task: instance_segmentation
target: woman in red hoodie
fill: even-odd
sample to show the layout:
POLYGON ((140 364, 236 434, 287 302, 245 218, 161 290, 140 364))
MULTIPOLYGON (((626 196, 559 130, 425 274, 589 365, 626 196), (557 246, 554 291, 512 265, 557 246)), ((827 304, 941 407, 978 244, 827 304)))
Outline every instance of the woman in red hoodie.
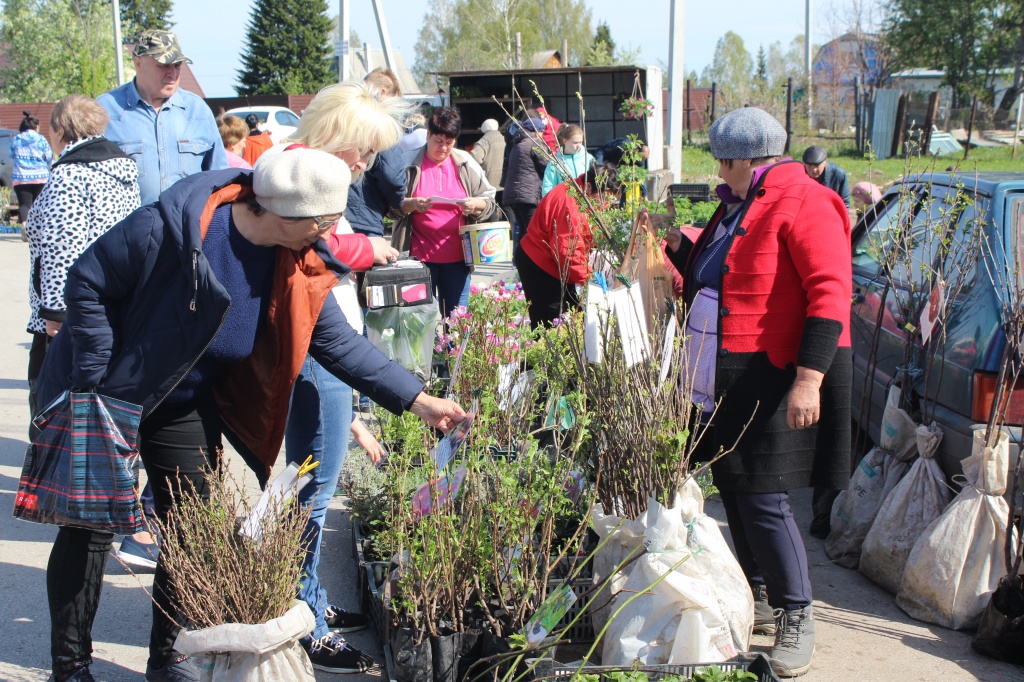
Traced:
POLYGON ((576 179, 559 184, 542 199, 515 251, 514 259, 529 307, 531 324, 534 328, 543 323, 548 325, 568 308, 577 306, 579 302, 576 285, 583 284, 589 279, 589 256, 593 243, 592 230, 586 215, 579 209, 583 199, 580 193, 581 188, 590 198, 611 195, 611 202, 617 202, 620 187, 615 166, 598 164, 576 179))

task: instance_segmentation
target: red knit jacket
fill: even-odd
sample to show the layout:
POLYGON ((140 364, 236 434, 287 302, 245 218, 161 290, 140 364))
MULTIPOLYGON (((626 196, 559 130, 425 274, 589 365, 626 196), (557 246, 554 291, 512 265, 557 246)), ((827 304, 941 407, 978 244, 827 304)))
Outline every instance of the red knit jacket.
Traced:
MULTIPOLYGON (((768 169, 752 190, 753 196, 735 231, 723 268, 720 296, 721 322, 719 344, 721 354, 765 352, 775 367, 802 366, 827 372, 837 347, 850 348, 850 304, 852 293, 850 226, 846 208, 839 196, 810 179, 799 162, 782 162, 768 169), (841 219, 842 229, 828 229, 824 226, 836 225, 841 219)), ((712 235, 725 210, 720 209, 689 253, 684 273, 691 273, 693 262, 705 241, 712 235)), ((688 276, 685 297, 689 302, 697 293, 688 276)))
MULTIPOLYGON (((593 244, 592 229, 585 215, 581 214, 575 199, 570 195, 568 181, 558 185, 542 198, 531 220, 526 234, 520 241, 523 251, 534 263, 548 274, 569 284, 582 284, 589 280, 588 258, 593 244)), ((575 180, 578 187, 584 186, 585 177, 581 176, 575 180)))

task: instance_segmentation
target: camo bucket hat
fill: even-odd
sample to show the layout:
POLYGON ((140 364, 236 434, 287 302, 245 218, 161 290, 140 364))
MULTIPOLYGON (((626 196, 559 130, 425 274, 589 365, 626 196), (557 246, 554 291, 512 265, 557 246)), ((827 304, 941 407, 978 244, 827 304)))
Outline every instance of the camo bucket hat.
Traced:
POLYGON ((146 30, 138 35, 132 52, 133 56, 151 56, 160 64, 167 65, 181 63, 193 63, 182 52, 176 34, 161 30, 146 30))

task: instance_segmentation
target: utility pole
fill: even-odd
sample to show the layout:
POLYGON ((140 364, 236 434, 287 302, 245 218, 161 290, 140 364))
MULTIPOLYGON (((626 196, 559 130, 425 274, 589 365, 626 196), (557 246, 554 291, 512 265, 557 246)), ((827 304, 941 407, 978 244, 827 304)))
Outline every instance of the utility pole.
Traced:
POLYGON ((120 12, 119 0, 112 0, 113 26, 117 86, 123 85, 125 81, 124 72, 122 35, 121 31, 120 12))
POLYGON ((805 0, 806 4, 805 25, 805 63, 806 91, 805 93, 807 104, 808 130, 813 130, 812 113, 813 115, 812 99, 813 95, 812 78, 811 17, 812 13, 811 8, 812 0, 805 0))
POLYGON ((349 37, 351 32, 349 9, 349 0, 339 0, 338 31, 338 40, 335 45, 338 58, 338 82, 342 82, 349 79, 351 72, 350 49, 349 37))
POLYGON ((1016 151, 1021 124, 1022 110, 1024 107, 1024 93, 1021 93, 1018 100, 1015 128, 1014 127, 1013 147, 1012 149, 1011 160, 1015 160, 1016 155, 1016 151))
MULTIPOLYGON (((669 137, 667 149, 668 158, 666 165, 672 176, 672 182, 679 182, 682 176, 681 162, 684 107, 683 99, 684 91, 684 66, 683 57, 685 0, 671 0, 670 21, 669 86, 669 137)), ((657 107, 658 98, 653 98, 657 107)))
MULTIPOLYGON (((396 61, 394 58, 387 25, 382 6, 382 0, 373 0, 373 6, 385 59, 386 67, 394 71, 396 67, 396 61)), ((368 71, 371 70, 368 66, 368 71)))

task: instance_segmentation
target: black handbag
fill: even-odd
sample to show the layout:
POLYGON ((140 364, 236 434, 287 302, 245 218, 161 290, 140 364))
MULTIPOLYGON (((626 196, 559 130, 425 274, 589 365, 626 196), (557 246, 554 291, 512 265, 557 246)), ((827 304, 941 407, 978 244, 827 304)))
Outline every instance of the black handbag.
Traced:
POLYGON ((373 309, 392 307, 403 307, 427 304, 433 302, 432 285, 429 270, 425 263, 412 259, 403 259, 392 265, 376 266, 365 272, 360 291, 361 297, 366 307, 373 309))

